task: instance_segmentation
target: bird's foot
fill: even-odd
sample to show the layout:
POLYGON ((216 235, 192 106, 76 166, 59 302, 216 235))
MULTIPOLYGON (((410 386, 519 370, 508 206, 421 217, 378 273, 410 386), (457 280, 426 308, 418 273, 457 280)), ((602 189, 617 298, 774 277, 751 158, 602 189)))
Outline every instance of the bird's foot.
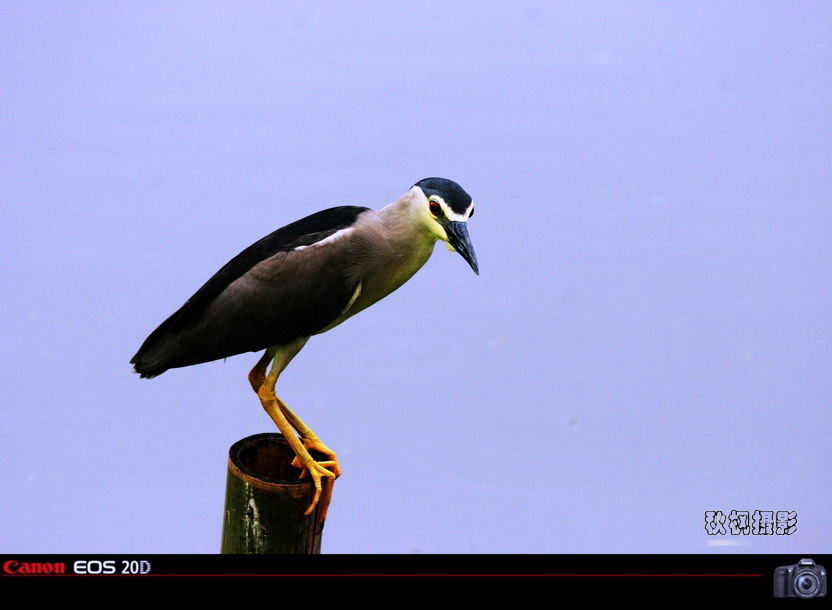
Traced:
MULTIPOLYGON (((314 450, 328 457, 328 461, 324 462, 316 462, 319 464, 325 464, 334 475, 336 479, 341 476, 341 469, 335 452, 330 449, 313 434, 302 439, 304 447, 308 450, 314 450)), ((304 467, 297 456, 292 463, 295 468, 304 469, 304 467)), ((302 471, 301 478, 305 475, 302 471)))
MULTIPOLYGON (((265 410, 275 422, 296 456, 290 465, 301 470, 300 479, 310 475, 315 485, 315 495, 312 502, 304 514, 309 516, 320 501, 319 522, 323 523, 330 503, 335 479, 340 476, 341 471, 336 454, 318 439, 316 435, 279 400, 274 392, 273 384, 264 383, 257 389, 257 393, 265 410), (329 459, 317 461, 309 453, 310 449, 321 453, 329 459), (331 479, 325 487, 321 482, 324 478, 331 479)), ((259 380, 256 366, 250 376, 253 388, 259 380)))
POLYGON ((326 455, 329 459, 325 461, 317 461, 313 460, 308 464, 304 464, 300 457, 295 457, 291 465, 302 470, 299 478, 312 477, 316 488, 315 498, 305 514, 309 515, 320 500, 321 509, 319 515, 319 522, 323 523, 326 517, 329 505, 331 501, 335 481, 341 474, 341 469, 336 454, 317 438, 314 434, 310 435, 302 439, 304 447, 308 450, 313 450, 326 455), (325 477, 331 479, 322 491, 321 481, 325 477))
POLYGON ((312 502, 304 514, 308 516, 312 513, 316 506, 320 503, 321 507, 319 515, 319 522, 322 523, 325 519, 331 499, 335 480, 337 476, 334 471, 336 468, 340 472, 337 462, 327 461, 318 462, 313 459, 305 460, 300 460, 297 456, 291 465, 302 469, 300 479, 309 476, 313 479, 315 490, 315 495, 312 502), (329 480, 324 488, 322 482, 325 478, 329 480))

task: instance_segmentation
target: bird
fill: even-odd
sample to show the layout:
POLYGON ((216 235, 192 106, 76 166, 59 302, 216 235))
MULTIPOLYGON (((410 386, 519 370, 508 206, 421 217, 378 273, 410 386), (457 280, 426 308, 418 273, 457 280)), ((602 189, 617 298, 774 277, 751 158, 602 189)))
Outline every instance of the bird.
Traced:
POLYGON ((472 198, 456 181, 432 176, 415 183, 404 195, 378 211, 362 206, 338 206, 319 211, 270 233, 241 252, 220 269, 179 308, 148 336, 130 362, 141 378, 154 378, 170 369, 194 365, 249 352, 265 351, 247 377, 253 391, 296 455, 292 465, 301 470, 300 478, 308 476, 314 481, 315 495, 305 514, 309 516, 320 502, 319 518, 322 523, 331 500, 334 481, 342 474, 337 455, 277 396, 275 388, 279 376, 312 336, 324 333, 398 289, 426 263, 438 241, 460 254, 478 276, 480 270, 466 224, 475 211, 472 198), (309 452, 315 450, 326 457, 318 462, 309 452))

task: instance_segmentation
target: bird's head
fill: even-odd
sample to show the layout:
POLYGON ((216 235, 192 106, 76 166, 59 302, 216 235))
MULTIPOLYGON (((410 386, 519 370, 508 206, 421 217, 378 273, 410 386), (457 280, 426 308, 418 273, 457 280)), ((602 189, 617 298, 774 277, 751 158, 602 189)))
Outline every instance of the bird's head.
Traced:
POLYGON ((467 229, 467 222, 474 212, 474 205, 471 197, 456 183, 448 179, 432 177, 417 182, 412 189, 416 196, 419 219, 436 237, 444 242, 449 250, 458 252, 469 264, 475 272, 479 274, 477 259, 467 229))

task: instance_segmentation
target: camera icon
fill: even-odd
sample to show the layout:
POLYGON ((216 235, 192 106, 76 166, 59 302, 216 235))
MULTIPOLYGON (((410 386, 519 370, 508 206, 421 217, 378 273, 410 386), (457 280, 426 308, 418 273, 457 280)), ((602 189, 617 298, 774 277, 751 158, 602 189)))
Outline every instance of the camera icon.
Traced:
POLYGON ((827 588, 827 573, 823 566, 818 565, 811 559, 806 558, 800 560, 797 565, 777 567, 774 572, 773 587, 774 597, 793 597, 810 598, 826 596, 827 588))

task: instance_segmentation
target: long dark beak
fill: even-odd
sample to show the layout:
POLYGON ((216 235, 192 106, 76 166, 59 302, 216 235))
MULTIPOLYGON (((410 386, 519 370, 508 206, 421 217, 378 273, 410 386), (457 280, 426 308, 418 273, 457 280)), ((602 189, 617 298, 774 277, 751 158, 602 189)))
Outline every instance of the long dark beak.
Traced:
POLYGON ((451 221, 444 225, 450 245, 465 259, 477 275, 479 274, 476 256, 468 234, 467 223, 458 221, 451 221))

